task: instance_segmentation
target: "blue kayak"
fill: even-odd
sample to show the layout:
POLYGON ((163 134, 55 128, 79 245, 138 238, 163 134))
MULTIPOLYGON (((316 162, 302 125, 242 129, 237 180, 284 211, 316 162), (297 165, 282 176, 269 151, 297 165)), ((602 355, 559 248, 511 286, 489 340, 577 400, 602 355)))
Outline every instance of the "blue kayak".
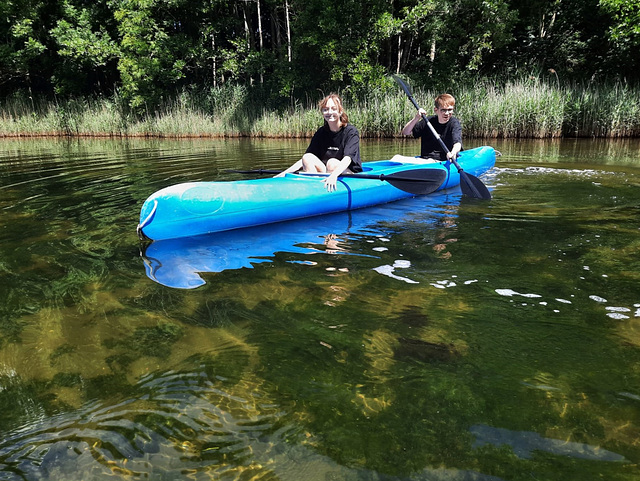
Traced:
MULTIPOLYGON (((420 185, 423 179, 415 174, 439 174, 425 176, 425 184, 437 178, 439 183, 429 191, 438 191, 460 185, 460 174, 451 162, 425 162, 418 158, 414 161, 398 162, 385 160, 363 163, 363 173, 339 177, 335 192, 328 192, 319 174, 287 174, 283 177, 221 182, 195 182, 183 183, 164 188, 151 195, 142 206, 138 231, 140 235, 152 240, 170 239, 231 230, 362 208, 415 196, 420 190, 404 187, 420 185)), ((495 165, 495 152, 493 148, 486 146, 462 151, 457 161, 465 172, 472 175, 480 175, 495 165)))
POLYGON ((286 262, 294 264, 313 265, 318 254, 331 253, 379 258, 380 249, 397 231, 397 227, 419 221, 421 226, 432 226, 422 232, 425 244, 437 244, 436 238, 446 226, 442 221, 457 215, 452 205, 456 205, 460 190, 455 187, 434 194, 411 198, 351 211, 347 211, 198 236, 159 240, 145 245, 141 254, 147 276, 155 282, 168 287, 183 289, 192 289, 205 285, 211 274, 238 269, 250 269, 264 263, 276 262, 277 254, 282 254, 286 262))

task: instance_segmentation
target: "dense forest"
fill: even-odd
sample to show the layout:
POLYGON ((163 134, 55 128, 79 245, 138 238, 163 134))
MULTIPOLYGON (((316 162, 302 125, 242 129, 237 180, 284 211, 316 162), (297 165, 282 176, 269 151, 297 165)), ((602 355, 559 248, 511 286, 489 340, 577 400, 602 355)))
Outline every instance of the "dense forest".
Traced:
POLYGON ((423 85, 441 85, 451 81, 472 81, 479 78, 511 79, 519 75, 546 75, 550 81, 606 82, 611 80, 636 83, 640 76, 640 0, 3 0, 0 4, 0 82, 2 95, 42 95, 60 98, 79 96, 119 96, 133 109, 154 104, 180 91, 212 88, 230 84, 259 89, 271 101, 317 96, 320 91, 337 90, 355 97, 384 83, 389 73, 400 73, 423 85))

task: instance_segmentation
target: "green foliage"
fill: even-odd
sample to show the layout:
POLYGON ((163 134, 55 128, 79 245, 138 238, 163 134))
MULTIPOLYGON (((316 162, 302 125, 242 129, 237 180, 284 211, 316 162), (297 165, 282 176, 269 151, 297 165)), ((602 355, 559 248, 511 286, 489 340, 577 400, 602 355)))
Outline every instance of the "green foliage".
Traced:
POLYGON ((636 0, 600 0, 600 5, 611 14, 614 21, 610 31, 612 38, 617 42, 623 44, 629 42, 637 45, 640 40, 640 1, 636 0))
POLYGON ((80 64, 93 68, 106 65, 109 60, 116 58, 120 52, 116 43, 109 35, 104 25, 94 26, 93 22, 101 19, 86 8, 79 9, 65 0, 63 3, 64 17, 58 21, 56 27, 51 32, 59 46, 58 55, 72 59, 80 64))
POLYGON ((307 98, 338 90, 355 101, 373 90, 386 88, 385 75, 402 72, 431 87, 448 86, 482 76, 498 74, 503 82, 522 77, 523 71, 552 72, 566 81, 588 78, 638 80, 638 63, 632 53, 639 40, 639 0, 405 0, 396 3, 385 0, 263 0, 99 0, 87 3, 81 0, 9 0, 0 4, 0 34, 5 41, 0 46, 0 83, 6 93, 22 89, 67 98, 79 94, 118 95, 118 101, 126 104, 134 114, 149 115, 184 89, 201 91, 229 84, 259 88, 264 105, 292 104, 295 98, 307 98))
POLYGON ((4 40, 0 48, 0 84, 17 81, 29 84, 33 64, 45 54, 46 49, 45 40, 42 35, 42 24, 40 20, 42 14, 43 4, 35 1, 27 6, 13 2, 4 2, 0 8, 0 17, 2 21, 0 25, 0 34, 4 40))
MULTIPOLYGON (((210 90, 185 89, 178 94, 161 102, 152 116, 137 117, 118 99, 76 99, 54 102, 35 101, 35 114, 28 96, 16 96, 0 105, 0 135, 38 135, 56 133, 68 135, 153 136, 183 137, 203 136, 310 137, 321 123, 315 97, 285 105, 270 101, 263 89, 227 84, 210 90)), ((449 90, 457 99, 456 114, 463 124, 465 138, 508 138, 605 137, 632 137, 640 135, 640 89, 625 82, 614 82, 602 85, 579 83, 561 83, 553 76, 531 76, 502 83, 488 79, 454 83, 449 90)), ((353 87, 341 92, 350 121, 359 129, 362 138, 395 137, 414 112, 413 107, 391 79, 383 78, 379 87, 358 90, 353 87)), ((429 109, 434 98, 441 90, 433 87, 425 88, 417 84, 412 92, 420 105, 429 109)))
POLYGON ((163 84, 167 85, 180 79, 183 75, 184 61, 177 59, 172 50, 173 42, 168 33, 153 15, 155 8, 159 2, 155 0, 113 0, 114 17, 118 24, 121 53, 118 64, 118 69, 121 76, 123 96, 130 100, 130 106, 142 113, 145 109, 147 102, 154 103, 161 97, 163 84))
POLYGON ((515 40, 496 53, 494 60, 496 65, 515 74, 518 69, 546 71, 552 69, 562 77, 574 80, 586 78, 612 78, 612 73, 621 74, 620 70, 612 70, 611 65, 617 55, 607 40, 607 28, 611 21, 610 17, 598 8, 598 0, 511 0, 511 8, 518 16, 513 31, 515 40))
POLYGON ((78 7, 65 0, 62 5, 63 14, 51 31, 56 43, 61 61, 52 78, 55 93, 65 95, 84 91, 86 83, 91 83, 93 78, 99 75, 106 80, 109 76, 109 69, 116 62, 120 52, 117 42, 110 35, 105 25, 109 23, 109 16, 95 6, 90 10, 84 7, 78 7))
POLYGON ((602 9, 610 15, 610 21, 605 24, 609 26, 607 33, 615 48, 611 65, 615 70, 624 74, 630 78, 637 78, 635 74, 637 73, 640 66, 640 61, 637 54, 637 49, 640 45, 640 0, 600 0, 600 5, 602 9))

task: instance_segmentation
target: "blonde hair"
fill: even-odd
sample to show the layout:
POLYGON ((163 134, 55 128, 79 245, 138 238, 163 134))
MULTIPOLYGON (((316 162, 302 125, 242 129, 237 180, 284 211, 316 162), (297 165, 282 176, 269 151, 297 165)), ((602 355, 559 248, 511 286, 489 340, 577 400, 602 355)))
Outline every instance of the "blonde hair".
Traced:
POLYGON ((451 107, 455 107, 455 98, 451 95, 446 93, 438 95, 435 99, 435 107, 436 109, 441 108, 451 107))
POLYGON ((340 116, 340 122, 344 125, 348 124, 348 116, 344 110, 343 104, 341 99, 339 95, 335 93, 331 93, 322 99, 319 103, 319 109, 321 110, 325 108, 327 103, 330 98, 334 102, 338 109, 340 116))

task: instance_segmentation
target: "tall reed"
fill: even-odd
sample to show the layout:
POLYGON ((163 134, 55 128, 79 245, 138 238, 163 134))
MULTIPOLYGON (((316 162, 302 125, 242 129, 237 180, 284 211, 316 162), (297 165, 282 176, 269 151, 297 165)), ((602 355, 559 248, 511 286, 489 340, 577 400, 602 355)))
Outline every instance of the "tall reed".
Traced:
POLYGON ((624 83, 619 82, 608 86, 591 87, 580 85, 575 85, 566 90, 565 110, 564 115, 565 119, 563 132, 566 136, 585 137, 640 137, 640 89, 631 87, 624 83))
POLYGON ((459 96, 459 115, 464 126, 465 135, 472 137, 499 137, 510 138, 519 137, 534 138, 557 137, 562 136, 563 108, 563 100, 561 92, 548 84, 537 81, 517 81, 498 86, 482 83, 470 89, 464 89, 459 96))
MULTIPOLYGON (((60 100, 37 100, 24 95, 14 95, 0 101, 0 136, 157 136, 181 137, 208 136, 308 137, 323 123, 315 99, 293 100, 287 107, 271 107, 251 89, 240 86, 225 86, 204 91, 184 91, 142 115, 133 115, 119 96, 60 100)), ((640 88, 620 82, 603 85, 577 84, 563 85, 534 77, 500 84, 487 81, 457 87, 449 92, 457 98, 456 114, 462 123, 465 137, 504 138, 604 137, 640 137, 640 88)), ((362 137, 398 137, 403 126, 415 113, 415 109, 398 88, 387 90, 372 90, 368 94, 344 102, 351 122, 358 127, 362 137)), ((433 99, 439 92, 416 87, 413 92, 417 102, 429 112, 433 111, 433 99)))

